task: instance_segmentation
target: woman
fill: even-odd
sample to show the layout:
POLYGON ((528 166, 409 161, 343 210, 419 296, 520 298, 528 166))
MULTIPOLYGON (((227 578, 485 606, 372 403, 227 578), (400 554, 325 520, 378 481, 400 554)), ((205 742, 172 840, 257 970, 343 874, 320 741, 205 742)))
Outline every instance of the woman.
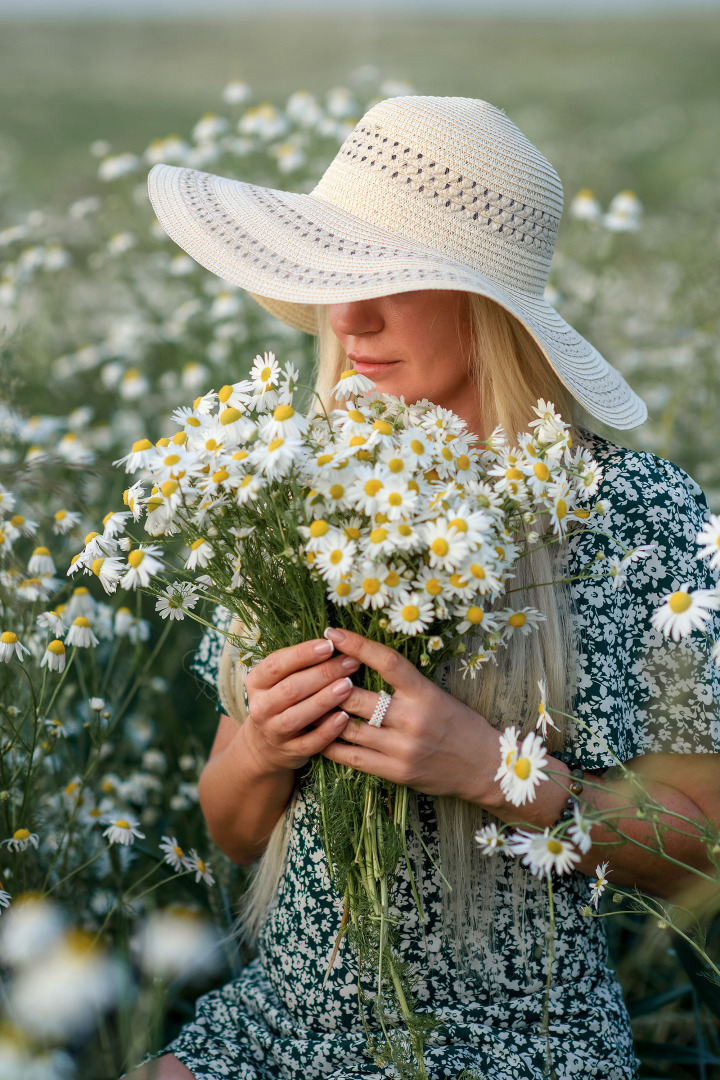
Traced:
MULTIPOLYGON (((603 526, 628 548, 655 544, 622 591, 607 578, 576 578, 596 557, 618 554, 608 536, 589 532, 572 540, 564 570, 540 551, 522 563, 522 586, 573 577, 571 586, 536 590, 532 597, 548 618, 543 634, 520 636, 481 679, 465 684, 450 667, 433 683, 391 649, 337 629, 265 658, 243 680, 231 653, 206 636, 198 656, 203 675, 218 684, 225 711, 199 787, 202 805, 214 840, 237 863, 260 861, 245 914, 245 928, 257 940, 258 958, 233 982, 199 1000, 198 1014, 155 1065, 159 1077, 340 1078, 393 1076, 371 1060, 358 1016, 353 958, 342 949, 324 986, 340 916, 340 902, 329 885, 303 778, 308 758, 317 753, 414 788, 416 827, 425 845, 412 855, 423 887, 425 922, 419 922, 406 873, 397 883, 402 955, 418 972, 417 997, 444 1022, 425 1054, 430 1077, 542 1078, 550 1054, 556 1077, 629 1079, 637 1075, 628 1018, 606 958, 602 922, 582 917, 596 863, 609 858, 615 882, 666 895, 677 885, 676 868, 656 855, 596 827, 590 852, 556 885, 556 941, 547 1035, 543 1028, 548 896, 542 885, 504 856, 485 860, 472 845, 473 828, 489 819, 552 826, 569 796, 571 762, 593 774, 586 801, 602 809, 624 804, 622 786, 605 772, 617 757, 643 772, 647 788, 668 809, 692 820, 720 819, 715 674, 702 641, 671 649, 650 626, 650 613, 663 594, 685 583, 707 584, 692 543, 707 511, 700 491, 675 465, 617 447, 579 426, 579 409, 620 429, 642 423, 646 409, 617 372, 552 309, 543 297, 563 196, 555 171, 500 111, 478 100, 408 97, 379 103, 358 123, 311 196, 277 192, 164 165, 151 172, 150 191, 158 217, 170 235, 203 265, 252 293, 260 303, 291 324, 320 334, 319 390, 327 400, 341 370, 351 365, 382 391, 451 408, 482 438, 500 421, 510 432, 526 430, 537 398, 552 399, 568 418, 577 411, 575 433, 605 468, 600 494, 613 502, 603 526), (585 720, 588 728, 566 723, 557 737, 556 783, 543 784, 535 801, 519 809, 507 804, 496 780, 501 730, 510 724, 535 726, 538 678, 546 678, 550 703, 585 720), (351 684, 361 663, 376 669, 395 691, 380 728, 347 719, 373 717, 378 697, 351 684)), ((674 858, 706 870, 707 854, 689 824, 686 833, 669 833, 666 848, 674 858)), ((633 816, 621 827, 641 844, 653 834, 633 816)))

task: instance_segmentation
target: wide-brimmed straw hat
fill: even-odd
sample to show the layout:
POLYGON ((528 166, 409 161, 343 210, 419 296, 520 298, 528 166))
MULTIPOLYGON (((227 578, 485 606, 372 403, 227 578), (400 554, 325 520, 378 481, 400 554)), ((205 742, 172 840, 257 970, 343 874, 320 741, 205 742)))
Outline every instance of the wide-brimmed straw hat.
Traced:
POLYGON ((421 289, 461 290, 486 296, 513 314, 529 331, 566 387, 590 414, 615 428, 631 428, 646 420, 646 407, 621 376, 545 299, 544 294, 563 203, 562 185, 552 166, 501 111, 481 100, 452 97, 405 96, 382 101, 371 108, 348 137, 310 195, 281 191, 180 167, 156 165, 149 174, 149 192, 157 217, 168 235, 200 264, 228 282, 248 290, 267 310, 291 325, 313 334, 317 329, 315 306, 358 300, 421 289))

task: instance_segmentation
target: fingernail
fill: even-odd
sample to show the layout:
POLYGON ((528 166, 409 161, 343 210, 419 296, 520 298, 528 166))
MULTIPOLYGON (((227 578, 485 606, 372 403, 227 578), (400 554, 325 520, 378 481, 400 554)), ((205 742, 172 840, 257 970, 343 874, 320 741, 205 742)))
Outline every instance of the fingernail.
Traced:
POLYGON ((349 678, 345 678, 333 684, 332 693, 336 696, 344 696, 352 686, 352 682, 349 678))
POLYGON ((340 710, 338 714, 338 724, 341 720, 343 725, 348 722, 349 718, 349 714, 347 714, 344 710, 340 710))
POLYGON ((341 669, 347 671, 355 671, 360 666, 359 661, 352 657, 345 657, 341 662, 341 669))
POLYGON ((328 640, 337 644, 341 643, 346 636, 344 631, 334 628, 327 628, 324 632, 323 636, 328 640))
POLYGON ((314 646, 314 653, 319 656, 329 656, 333 651, 333 644, 328 640, 325 641, 314 646))

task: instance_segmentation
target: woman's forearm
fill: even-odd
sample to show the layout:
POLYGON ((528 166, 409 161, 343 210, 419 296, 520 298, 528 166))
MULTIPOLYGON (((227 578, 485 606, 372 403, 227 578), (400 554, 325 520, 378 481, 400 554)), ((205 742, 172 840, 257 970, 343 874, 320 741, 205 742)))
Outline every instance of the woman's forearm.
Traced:
MULTIPOLYGON (((691 796, 666 782, 655 778, 659 773, 656 769, 641 777, 646 799, 640 799, 638 789, 632 781, 621 777, 597 777, 587 773, 582 799, 591 809, 605 813, 611 824, 597 823, 591 829, 592 846, 576 865, 577 869, 594 878, 597 863, 608 861, 613 872, 612 883, 624 887, 637 887, 643 891, 666 898, 689 886, 697 876, 683 866, 711 874, 714 870, 701 835, 706 816, 691 796), (639 803, 651 801, 663 808, 663 812, 645 816, 636 812, 639 803), (670 859, 658 853, 660 847, 670 859)), ((542 829, 557 822, 564 807, 572 779, 568 766, 554 759, 550 768, 553 777, 539 785, 534 801, 517 808, 505 799, 498 783, 482 797, 483 805, 503 821, 521 826, 525 824, 542 829)), ((696 765, 699 772, 704 762, 684 762, 683 778, 687 779, 689 765, 696 765)), ((637 761, 652 762, 652 756, 637 761)))
POLYGON ((244 865, 253 862, 262 854, 273 828, 284 812, 292 793, 296 772, 291 769, 281 769, 271 772, 257 761, 247 738, 245 726, 240 726, 232 739, 225 748, 212 756, 205 766, 199 781, 199 797, 212 839, 234 862, 244 865))

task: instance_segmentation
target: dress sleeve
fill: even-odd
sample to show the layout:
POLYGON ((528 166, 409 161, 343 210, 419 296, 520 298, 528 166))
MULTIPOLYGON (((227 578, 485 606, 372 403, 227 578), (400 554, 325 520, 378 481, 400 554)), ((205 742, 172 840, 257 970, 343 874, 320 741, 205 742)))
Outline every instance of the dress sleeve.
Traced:
POLYGON ((212 688, 219 713, 224 711, 220 702, 217 685, 220 661, 226 639, 222 631, 228 632, 232 621, 232 612, 220 605, 216 605, 210 620, 215 628, 208 628, 202 636, 190 664, 190 670, 212 688))
POLYGON ((712 588, 717 580, 705 561, 698 560, 695 539, 709 513, 703 492, 680 468, 651 454, 634 453, 615 447, 600 453, 593 451, 606 470, 599 495, 612 503, 600 526, 611 536, 588 532, 570 540, 570 574, 589 566, 600 552, 606 558, 625 554, 610 536, 629 549, 654 543, 652 554, 628 567, 626 583, 617 588, 617 579, 606 577, 575 582, 572 587, 574 618, 578 639, 577 683, 574 712, 583 723, 575 732, 571 749, 586 769, 603 768, 642 754, 720 752, 720 671, 709 655, 719 630, 717 614, 709 631, 710 641, 699 630, 679 643, 668 640, 651 625, 651 616, 667 595, 689 582, 690 588, 712 588))

